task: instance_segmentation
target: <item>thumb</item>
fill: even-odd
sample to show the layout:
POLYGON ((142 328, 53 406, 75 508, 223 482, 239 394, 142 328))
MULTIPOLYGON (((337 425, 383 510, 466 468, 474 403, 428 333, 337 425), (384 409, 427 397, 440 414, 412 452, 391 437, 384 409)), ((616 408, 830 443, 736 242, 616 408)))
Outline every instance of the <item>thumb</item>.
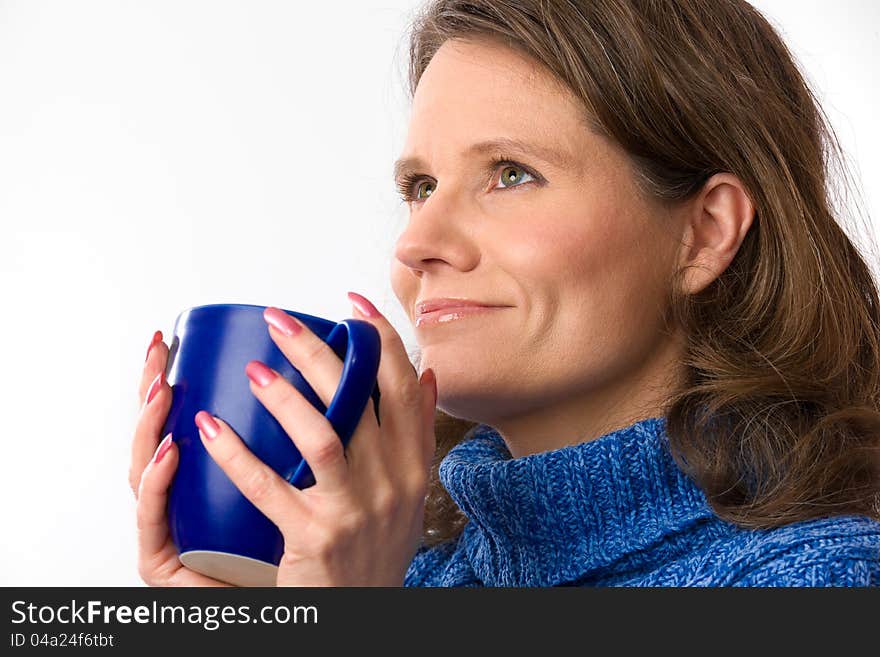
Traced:
POLYGON ((419 379, 422 395, 423 439, 422 443, 425 469, 430 470, 436 449, 435 420, 436 415, 437 389, 436 376, 432 368, 427 368, 422 374, 419 379))

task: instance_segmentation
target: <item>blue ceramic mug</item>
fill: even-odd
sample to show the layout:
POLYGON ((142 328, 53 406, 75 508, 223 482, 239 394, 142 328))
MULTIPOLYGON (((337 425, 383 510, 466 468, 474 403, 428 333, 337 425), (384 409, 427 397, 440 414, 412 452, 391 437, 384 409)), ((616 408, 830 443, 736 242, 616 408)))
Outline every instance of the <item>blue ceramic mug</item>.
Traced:
POLYGON ((297 312, 286 310, 327 343, 344 362, 340 383, 328 408, 298 371, 290 363, 270 337, 263 315, 264 305, 216 304, 195 307, 180 313, 175 322, 166 371, 167 381, 172 390, 172 404, 161 435, 171 432, 179 450, 179 463, 169 492, 168 517, 171 535, 182 563, 192 570, 239 586, 274 586, 284 544, 280 530, 240 492, 203 447, 193 416, 202 409, 225 420, 254 454, 292 485, 303 489, 315 483, 311 470, 281 425, 251 392, 245 366, 251 360, 260 360, 295 386, 331 423, 344 445, 348 443, 371 396, 378 419, 379 391, 376 383, 381 349, 379 332, 368 322, 352 318, 337 322, 297 312))

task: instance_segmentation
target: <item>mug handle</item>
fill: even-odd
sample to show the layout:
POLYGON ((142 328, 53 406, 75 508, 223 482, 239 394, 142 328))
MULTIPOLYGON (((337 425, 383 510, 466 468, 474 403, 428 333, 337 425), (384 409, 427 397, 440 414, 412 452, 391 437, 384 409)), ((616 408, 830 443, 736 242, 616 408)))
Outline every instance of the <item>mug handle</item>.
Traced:
MULTIPOLYGON (((381 354, 381 340, 378 330, 369 322, 352 318, 340 321, 331 331, 325 341, 340 356, 344 353, 344 363, 339 386, 324 415, 329 421, 345 448, 354 433, 370 397, 374 396, 375 409, 378 420, 379 389, 376 380, 381 354)), ((305 488, 315 484, 314 474, 303 458, 288 479, 289 483, 299 488, 305 488)))

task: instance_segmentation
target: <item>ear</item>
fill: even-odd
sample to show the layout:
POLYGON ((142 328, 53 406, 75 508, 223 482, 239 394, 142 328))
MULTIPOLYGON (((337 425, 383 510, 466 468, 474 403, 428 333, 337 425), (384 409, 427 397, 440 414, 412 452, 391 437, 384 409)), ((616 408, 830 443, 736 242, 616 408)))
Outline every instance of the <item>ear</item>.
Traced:
POLYGON ((710 178, 696 198, 685 205, 685 219, 683 227, 682 244, 677 262, 680 268, 686 268, 682 283, 685 293, 695 294, 704 289, 725 271, 732 261, 752 224, 755 212, 753 204, 745 187, 737 177, 729 173, 719 173, 710 178))

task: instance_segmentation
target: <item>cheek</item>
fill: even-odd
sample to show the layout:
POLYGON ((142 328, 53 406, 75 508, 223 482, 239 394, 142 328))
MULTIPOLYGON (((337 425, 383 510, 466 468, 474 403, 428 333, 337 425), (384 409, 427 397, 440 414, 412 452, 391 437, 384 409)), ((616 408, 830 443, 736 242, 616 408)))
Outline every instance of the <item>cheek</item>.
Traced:
POLYGON ((541 221, 523 222, 517 230, 511 231, 503 242, 503 248, 499 256, 507 263, 511 274, 519 279, 526 288, 525 294, 568 301, 585 294, 592 297, 614 288, 620 288, 625 281, 638 276, 643 263, 639 253, 641 247, 635 244, 632 230, 622 224, 619 217, 610 217, 600 212, 582 213, 571 212, 553 217, 543 213, 541 221))
POLYGON ((515 217, 500 235, 486 236, 484 243, 494 243, 495 258, 508 273, 522 285, 527 296, 546 294, 549 290, 585 277, 593 265, 591 253, 597 251, 596 243, 603 240, 599 228, 587 217, 576 216, 562 208, 535 207, 534 211, 524 216, 515 217))
MULTIPOLYGON (((585 329, 580 334, 587 344, 581 344, 581 348, 601 349, 612 362, 625 369, 645 359, 662 338, 661 332, 666 311, 666 283, 662 275, 663 245, 644 227, 653 217, 637 215, 629 218, 617 216, 617 228, 598 231, 603 236, 600 241, 582 245, 587 262, 575 293, 579 296, 580 306, 572 323, 579 322, 585 329)), ((577 308, 575 299, 571 299, 573 307, 577 308)))
POLYGON ((565 352, 604 353, 613 360, 620 357, 622 350, 639 350, 654 342, 661 325, 665 290, 661 274, 663 250, 646 222, 657 220, 636 210, 624 211, 607 207, 587 212, 571 212, 562 220, 543 221, 540 227, 523 228, 509 240, 505 255, 512 274, 518 278, 530 306, 531 335, 565 352))

